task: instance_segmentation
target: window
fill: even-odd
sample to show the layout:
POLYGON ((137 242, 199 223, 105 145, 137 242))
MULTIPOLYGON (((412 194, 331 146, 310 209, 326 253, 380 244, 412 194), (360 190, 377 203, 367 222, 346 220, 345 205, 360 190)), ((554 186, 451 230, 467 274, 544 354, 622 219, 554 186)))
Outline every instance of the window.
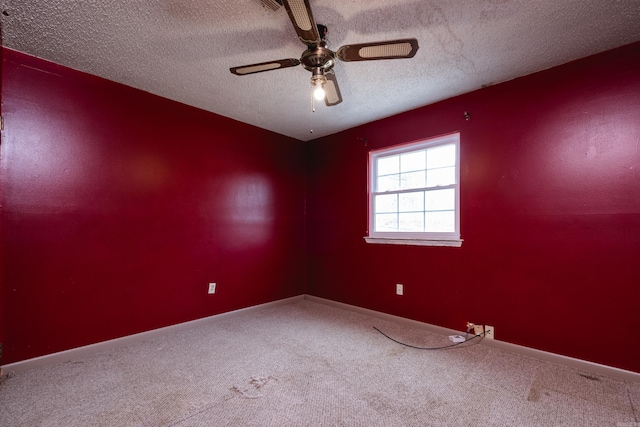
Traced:
POLYGON ((459 133, 439 137, 370 152, 369 157, 369 232, 365 240, 370 243, 383 243, 440 246, 461 246, 459 216, 459 133))

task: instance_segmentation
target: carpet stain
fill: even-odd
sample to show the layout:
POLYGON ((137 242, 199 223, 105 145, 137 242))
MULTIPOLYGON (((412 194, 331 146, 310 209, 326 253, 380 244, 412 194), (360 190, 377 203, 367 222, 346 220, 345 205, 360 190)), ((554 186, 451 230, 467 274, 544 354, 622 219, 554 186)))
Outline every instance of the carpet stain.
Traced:
POLYGON ((584 378, 589 380, 601 382, 603 380, 599 377, 594 375, 587 374, 583 374, 579 373, 578 375, 584 378))
POLYGON ((264 396, 264 394, 260 392, 263 387, 273 380, 277 381, 277 378, 270 376, 252 376, 249 381, 248 386, 244 387, 239 385, 235 385, 229 389, 244 398, 251 399, 257 399, 264 396))
POLYGON ((536 388, 531 388, 529 394, 527 398, 528 401, 533 402, 539 402, 540 400, 540 391, 536 388))
POLYGON ((1 385, 7 380, 13 377, 14 375, 14 373, 12 372, 8 372, 7 374, 0 376, 0 385, 1 385))
POLYGON ((398 356, 404 353, 405 353, 405 349, 401 347, 400 347, 392 349, 388 353, 388 355, 392 357, 398 356))
POLYGON ((539 402, 541 399, 542 394, 544 394, 544 396, 550 397, 551 395, 548 391, 544 391, 544 393, 542 393, 540 389, 532 387, 527 398, 528 401, 533 402, 539 402))

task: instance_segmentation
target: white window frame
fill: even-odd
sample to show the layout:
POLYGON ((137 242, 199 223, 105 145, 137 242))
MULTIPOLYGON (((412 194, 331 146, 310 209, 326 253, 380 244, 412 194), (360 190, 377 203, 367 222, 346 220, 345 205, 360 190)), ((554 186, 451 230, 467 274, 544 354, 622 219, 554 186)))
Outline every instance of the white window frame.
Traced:
POLYGON ((364 238, 367 243, 411 245, 430 246, 441 246, 460 247, 463 241, 460 237, 460 134, 457 132, 436 137, 370 151, 368 163, 368 233, 364 238), (377 192, 377 162, 379 158, 432 148, 452 144, 456 146, 455 184, 432 187, 425 187, 425 190, 453 188, 455 192, 455 223, 454 232, 375 232, 375 211, 374 204, 375 196, 379 194, 399 194, 406 190, 383 192, 377 192))

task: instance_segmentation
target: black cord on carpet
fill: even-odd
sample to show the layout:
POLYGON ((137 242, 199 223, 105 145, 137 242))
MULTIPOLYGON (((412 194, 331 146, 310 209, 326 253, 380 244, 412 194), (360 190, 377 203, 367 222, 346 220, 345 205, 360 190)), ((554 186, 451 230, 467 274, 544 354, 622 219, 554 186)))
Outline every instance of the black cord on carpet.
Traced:
POLYGON ((375 326, 373 326, 374 329, 390 340, 407 347, 420 350, 438 350, 449 349, 460 345, 468 342, 474 339, 482 337, 486 333, 484 332, 481 334, 475 335, 468 339, 462 342, 456 343, 450 345, 438 347, 421 347, 415 346, 401 342, 391 337, 383 332, 375 326))

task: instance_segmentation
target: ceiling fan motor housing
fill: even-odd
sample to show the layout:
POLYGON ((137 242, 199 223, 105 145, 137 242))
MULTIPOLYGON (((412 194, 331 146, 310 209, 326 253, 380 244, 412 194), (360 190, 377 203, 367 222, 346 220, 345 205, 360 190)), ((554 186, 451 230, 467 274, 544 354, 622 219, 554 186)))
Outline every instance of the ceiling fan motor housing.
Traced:
POLYGON ((319 68, 326 72, 332 69, 335 64, 335 53, 326 47, 325 41, 317 46, 312 46, 303 52, 300 61, 304 68, 309 71, 313 71, 314 69, 319 68))

